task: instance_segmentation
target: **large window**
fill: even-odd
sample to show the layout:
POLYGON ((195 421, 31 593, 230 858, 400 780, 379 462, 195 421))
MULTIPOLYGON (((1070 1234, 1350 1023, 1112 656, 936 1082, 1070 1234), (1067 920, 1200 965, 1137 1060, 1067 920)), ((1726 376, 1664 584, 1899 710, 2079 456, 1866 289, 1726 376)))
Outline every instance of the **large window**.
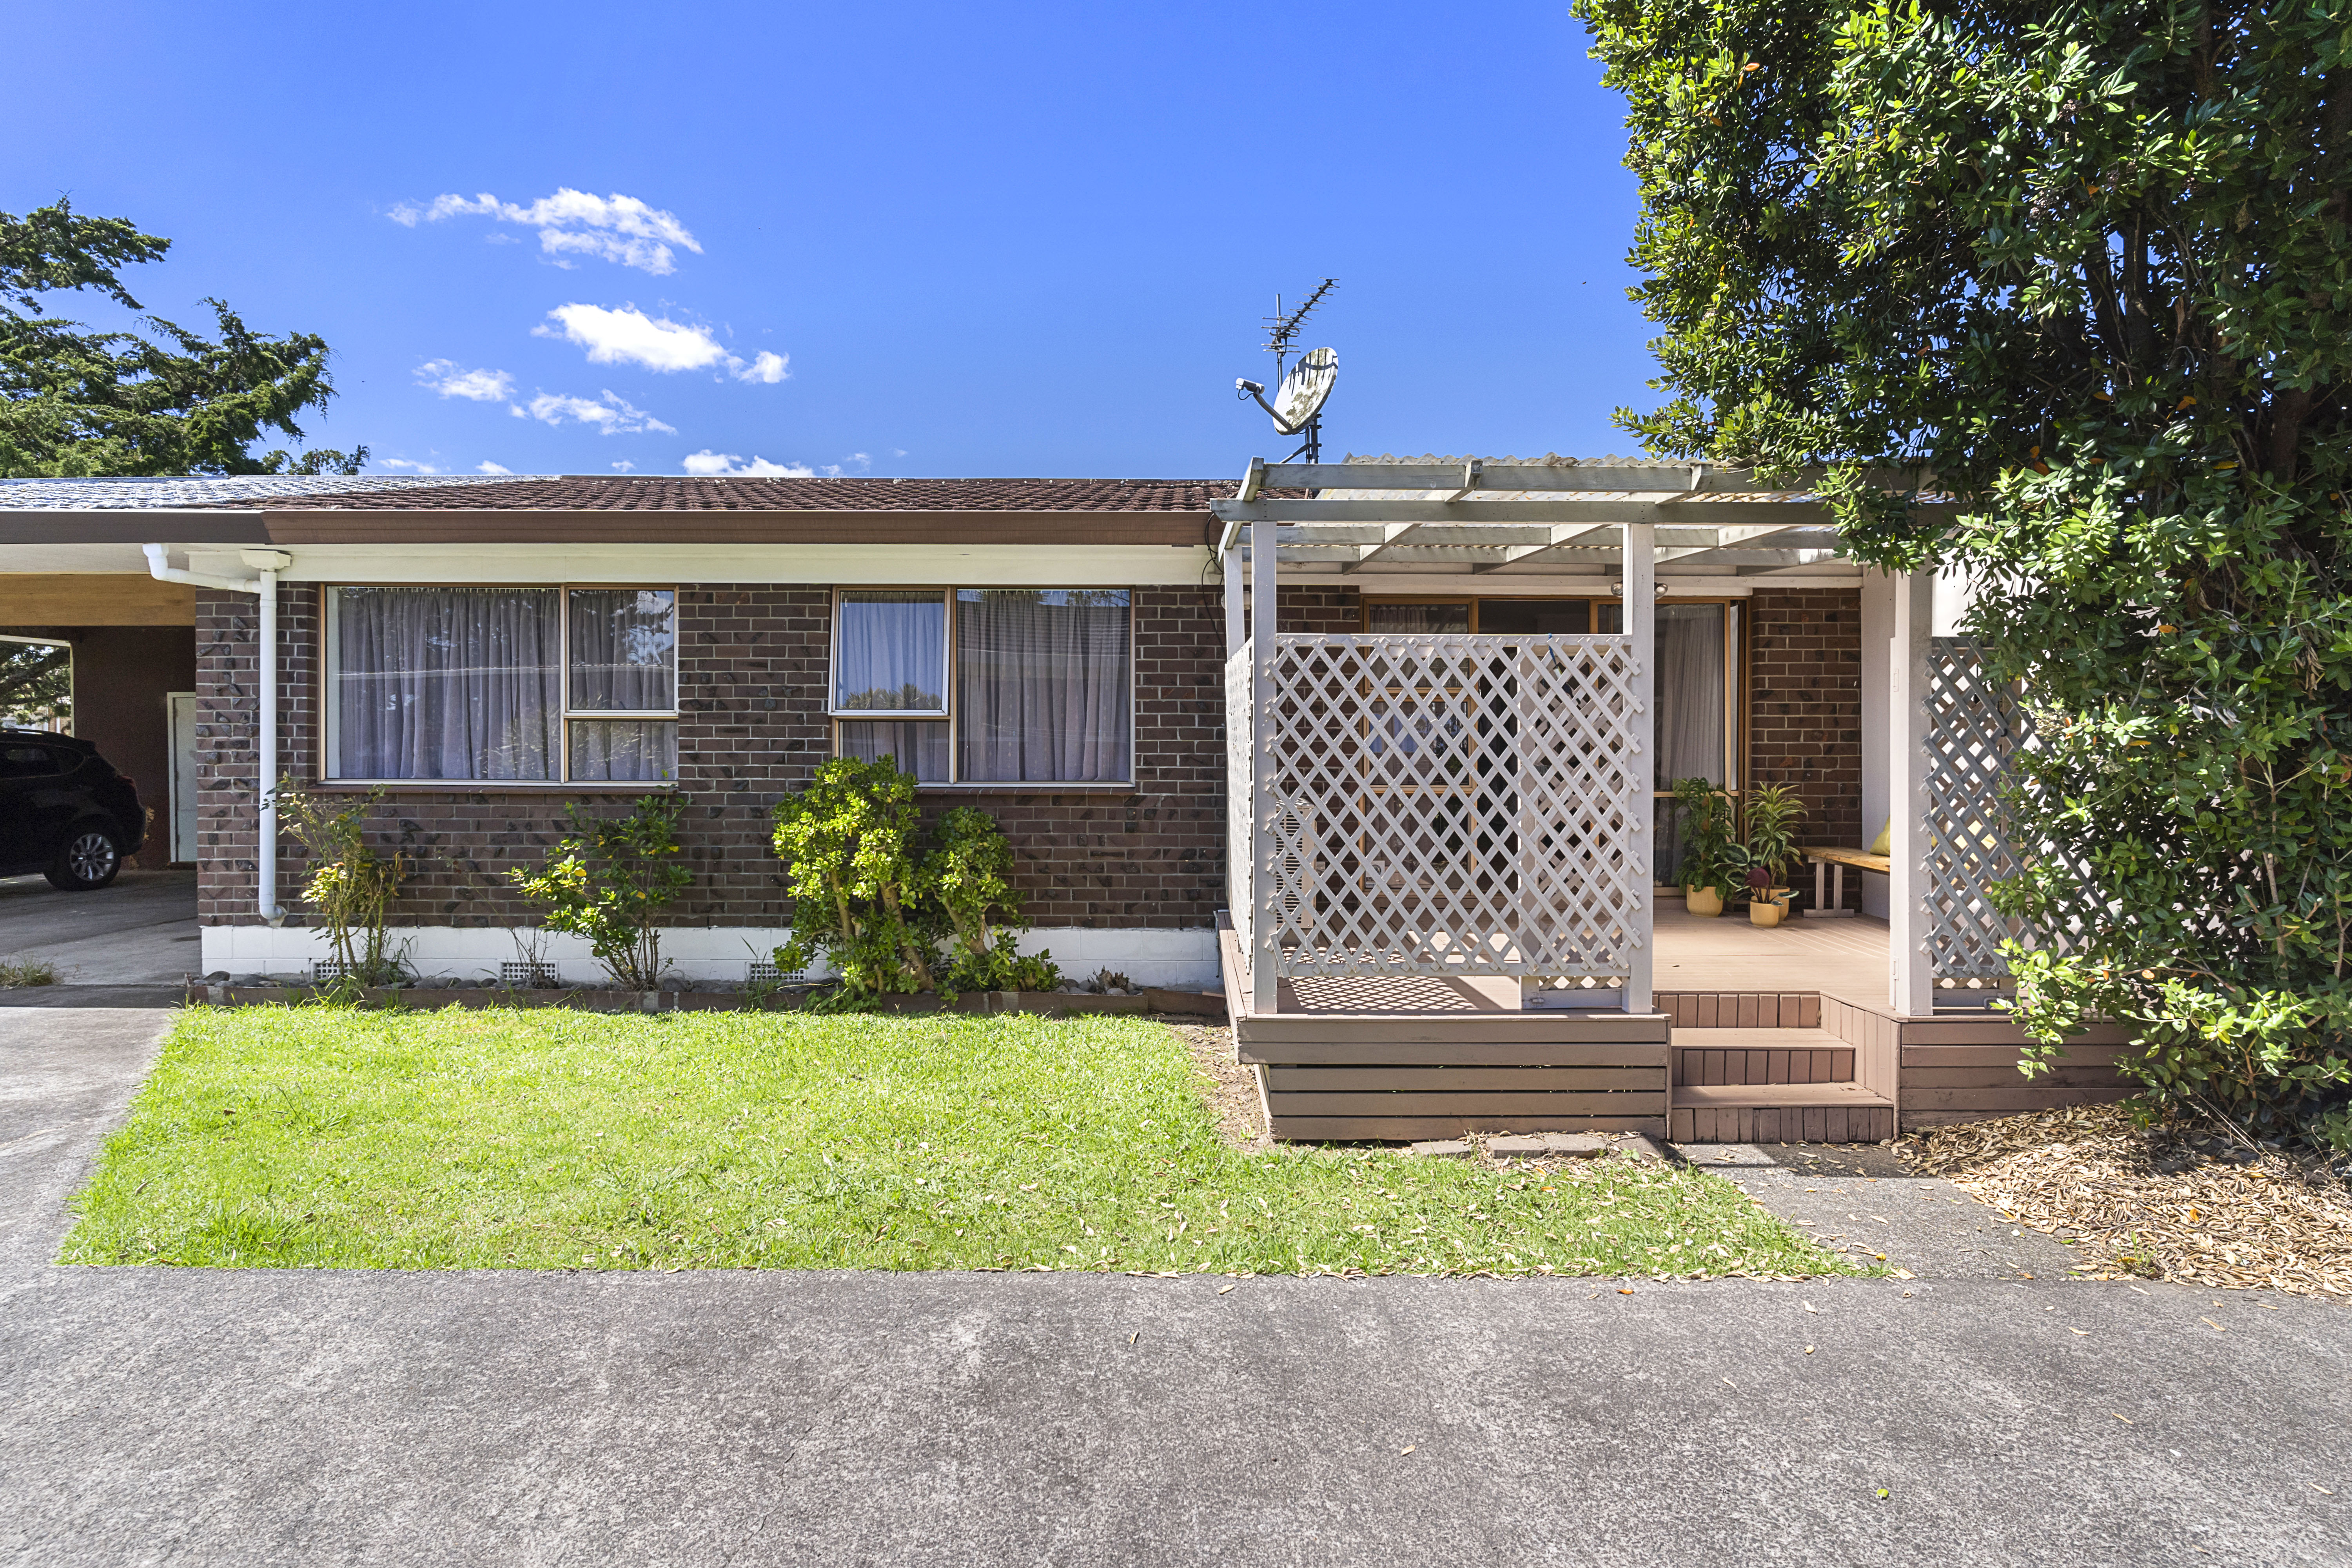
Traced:
POLYGON ((337 586, 327 590, 327 775, 335 779, 400 781, 669 781, 677 770, 676 593, 668 588, 440 588, 337 586))
POLYGON ((1126 783, 1131 781, 1132 649, 1131 593, 1118 589, 969 589, 844 591, 837 595, 832 697, 839 754, 870 760, 890 757, 919 780, 935 784, 1126 783))

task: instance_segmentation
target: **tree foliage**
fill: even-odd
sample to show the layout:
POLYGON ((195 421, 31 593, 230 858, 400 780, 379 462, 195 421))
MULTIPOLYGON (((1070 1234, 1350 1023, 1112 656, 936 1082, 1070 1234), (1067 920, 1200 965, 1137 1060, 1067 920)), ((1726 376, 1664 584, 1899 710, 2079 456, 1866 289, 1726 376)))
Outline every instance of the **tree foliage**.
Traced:
POLYGON ((2023 1018, 2053 1042, 2095 1010, 2133 1022, 2148 1050, 2138 1069, 2158 1090, 2257 1120, 2288 1116, 2344 1133, 2352 916, 2352 612, 2347 591, 2352 428, 2343 395, 2352 362, 2352 14, 2341 2, 1783 5, 1748 0, 1578 0, 1612 85, 1624 91, 1643 205, 1633 259, 1649 276, 1634 295, 1659 327, 1661 407, 1619 417, 1660 454, 1749 462, 1780 476, 1818 464, 1857 555, 1894 569, 1958 566, 1977 588, 1969 630, 2026 697, 2032 739, 2012 767, 2009 830, 2032 864, 2003 898, 2040 929, 2076 933, 2069 955, 2015 954, 2023 1018), (1958 507, 1948 524, 1919 510, 1922 494, 1873 488, 1864 471, 1893 465, 1958 507))
POLYGON ((0 643, 0 717, 9 721, 39 723, 70 720, 72 710, 72 657, 70 647, 43 643, 0 643))
POLYGON ((131 310, 143 309, 119 278, 123 267, 162 259, 172 241, 142 233, 125 219, 83 216, 64 200, 20 217, 0 212, 0 478, 358 472, 366 449, 249 452, 268 430, 302 440, 297 415, 324 408, 334 394, 325 341, 308 332, 274 337, 252 331, 226 302, 207 297, 216 338, 150 315, 151 338, 126 331, 97 331, 45 314, 43 294, 92 289, 131 310))

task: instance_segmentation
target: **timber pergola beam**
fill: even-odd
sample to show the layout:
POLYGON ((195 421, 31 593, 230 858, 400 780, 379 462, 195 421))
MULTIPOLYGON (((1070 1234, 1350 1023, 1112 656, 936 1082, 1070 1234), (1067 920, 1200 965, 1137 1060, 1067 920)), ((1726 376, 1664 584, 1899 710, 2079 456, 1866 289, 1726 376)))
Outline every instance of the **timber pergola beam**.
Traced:
MULTIPOLYGON (((1840 539, 1832 510, 1806 485, 1819 476, 1803 473, 1776 488, 1762 488, 1750 470, 1715 465, 1538 462, 1480 459, 1412 463, 1272 464, 1255 458, 1235 497, 1211 504, 1220 522, 1219 553, 1240 547, 1243 528, 1270 523, 1283 560, 1352 576, 1374 563, 1386 569, 1447 568, 1479 575, 1544 573, 1566 566, 1622 566, 1621 530, 1628 524, 1654 528, 1658 565, 1727 568, 1738 575, 1801 566, 1840 552, 1840 539)), ((1873 483, 1915 494, 1933 485, 1932 473, 1882 470, 1868 475, 1873 483)), ((1941 496, 1911 510, 1920 522, 1946 521, 1958 508, 1941 496)))

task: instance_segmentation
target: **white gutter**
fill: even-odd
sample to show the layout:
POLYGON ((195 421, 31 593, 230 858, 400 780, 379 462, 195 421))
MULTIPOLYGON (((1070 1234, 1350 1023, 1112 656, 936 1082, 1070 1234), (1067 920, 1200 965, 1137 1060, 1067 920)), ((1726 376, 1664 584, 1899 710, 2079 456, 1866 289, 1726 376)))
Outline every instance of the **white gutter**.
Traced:
POLYGON ((274 550, 248 549, 240 552, 244 563, 260 574, 254 579, 233 578, 170 567, 167 546, 151 542, 142 547, 155 580, 257 595, 257 601, 258 733, 257 746, 257 902, 260 915, 273 926, 282 924, 286 913, 277 901, 278 820, 276 768, 278 756, 277 574, 292 563, 289 553, 274 550))

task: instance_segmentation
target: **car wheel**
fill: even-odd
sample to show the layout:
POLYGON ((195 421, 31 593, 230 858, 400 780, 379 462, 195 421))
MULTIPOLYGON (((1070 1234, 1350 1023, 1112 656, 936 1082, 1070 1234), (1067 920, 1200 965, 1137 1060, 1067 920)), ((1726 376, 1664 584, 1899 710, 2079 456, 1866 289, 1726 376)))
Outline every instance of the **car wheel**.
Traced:
POLYGON ((70 830, 66 844, 46 875, 52 886, 62 890, 87 891, 103 888, 114 880, 122 867, 122 853, 113 836, 99 826, 79 826, 70 830))

